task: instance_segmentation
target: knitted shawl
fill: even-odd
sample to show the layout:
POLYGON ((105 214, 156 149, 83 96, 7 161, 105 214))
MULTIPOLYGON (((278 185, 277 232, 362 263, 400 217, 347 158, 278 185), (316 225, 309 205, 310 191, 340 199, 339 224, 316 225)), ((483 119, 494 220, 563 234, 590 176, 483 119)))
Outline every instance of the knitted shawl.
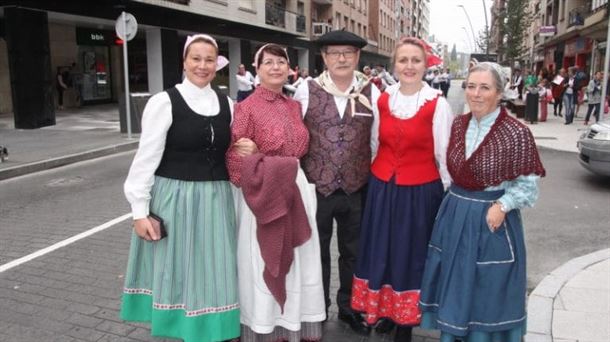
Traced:
POLYGON ((527 127, 507 114, 503 107, 490 130, 481 143, 468 159, 466 159, 466 134, 469 123, 472 117, 472 113, 466 114, 456 118, 453 124, 447 154, 447 166, 455 184, 468 190, 479 191, 491 186, 496 186, 505 181, 513 180, 522 175, 534 174, 545 177, 545 170, 540 159, 534 138, 527 127))
POLYGON ((263 275, 264 280, 271 293, 280 306, 282 311, 286 300, 286 291, 285 280, 294 259, 294 249, 309 240, 311 236, 311 231, 300 192, 295 181, 298 169, 298 160, 293 157, 265 156, 262 152, 243 158, 241 182, 241 188, 246 202, 256 218, 257 224, 257 238, 262 258, 265 264, 263 275))

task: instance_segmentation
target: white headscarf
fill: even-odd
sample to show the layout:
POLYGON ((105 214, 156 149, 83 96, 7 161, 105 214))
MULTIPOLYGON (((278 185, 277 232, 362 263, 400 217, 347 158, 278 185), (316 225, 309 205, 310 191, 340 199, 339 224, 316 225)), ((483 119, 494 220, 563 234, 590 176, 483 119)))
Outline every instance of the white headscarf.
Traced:
MULTIPOLYGON (((194 41, 198 40, 202 40, 213 45, 218 51, 218 45, 215 39, 209 35, 205 34, 197 34, 188 36, 184 45, 183 52, 183 59, 185 59, 188 48, 194 41)), ((217 62, 216 71, 220 70, 229 64, 229 60, 225 57, 221 55, 217 55, 217 62)))

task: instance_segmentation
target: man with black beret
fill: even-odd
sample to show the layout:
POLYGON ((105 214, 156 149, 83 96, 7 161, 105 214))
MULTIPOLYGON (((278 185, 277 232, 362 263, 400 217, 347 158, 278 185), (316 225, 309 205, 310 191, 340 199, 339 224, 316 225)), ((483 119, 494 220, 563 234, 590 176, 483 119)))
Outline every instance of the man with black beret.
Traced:
POLYGON ((365 336, 371 331, 360 314, 353 311, 350 306, 353 274, 359 247, 360 225, 371 161, 377 149, 379 117, 377 102, 380 93, 377 87, 371 84, 365 75, 357 71, 360 51, 368 42, 349 31, 330 31, 315 41, 320 48, 326 69, 319 77, 301 84, 293 97, 301 103, 305 122, 310 134, 310 144, 308 154, 301 159, 301 164, 310 183, 315 183, 318 203, 316 218, 320 241, 324 289, 327 309, 330 305, 330 295, 329 291, 331 262, 330 244, 333 233, 333 219, 337 222, 340 286, 336 298, 339 311, 339 318, 350 325, 353 331, 365 336))

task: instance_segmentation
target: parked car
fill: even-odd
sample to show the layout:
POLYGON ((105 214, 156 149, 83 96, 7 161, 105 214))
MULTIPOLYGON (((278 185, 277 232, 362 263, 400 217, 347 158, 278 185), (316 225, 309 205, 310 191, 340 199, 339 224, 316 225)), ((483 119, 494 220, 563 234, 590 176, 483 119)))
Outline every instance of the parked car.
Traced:
POLYGON ((577 146, 579 150, 579 159, 580 163, 583 167, 596 174, 606 176, 610 176, 610 118, 592 125, 585 131, 577 143, 577 146))

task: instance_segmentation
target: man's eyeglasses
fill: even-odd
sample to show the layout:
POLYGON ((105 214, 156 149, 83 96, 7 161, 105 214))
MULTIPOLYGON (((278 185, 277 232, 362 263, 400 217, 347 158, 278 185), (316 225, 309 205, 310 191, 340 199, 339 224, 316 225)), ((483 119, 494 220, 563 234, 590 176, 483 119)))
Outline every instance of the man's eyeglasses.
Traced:
POLYGON ((351 59, 355 57, 357 51, 355 50, 335 51, 330 50, 332 51, 327 51, 325 52, 328 57, 332 59, 338 59, 341 55, 346 59, 351 59))

